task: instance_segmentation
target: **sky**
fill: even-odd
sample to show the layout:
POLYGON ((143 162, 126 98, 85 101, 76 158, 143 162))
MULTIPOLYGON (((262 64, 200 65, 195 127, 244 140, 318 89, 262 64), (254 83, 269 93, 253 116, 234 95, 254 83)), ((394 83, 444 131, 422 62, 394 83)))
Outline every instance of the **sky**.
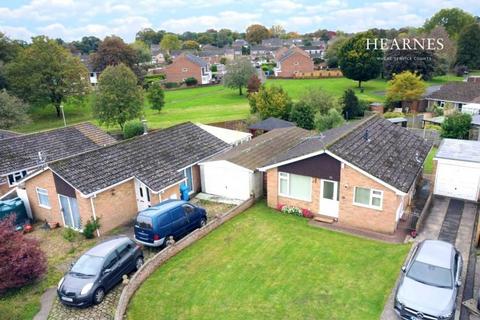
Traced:
POLYGON ((82 36, 91 35, 101 38, 114 34, 122 37, 128 42, 133 41, 138 30, 147 27, 181 33, 188 30, 197 32, 212 28, 216 29, 227 28, 238 31, 244 31, 249 24, 259 23, 268 27, 275 24, 281 25, 288 31, 295 31, 301 33, 312 32, 318 29, 340 30, 348 32, 357 32, 372 28, 393 28, 422 25, 426 19, 442 8, 458 7, 475 15, 480 15, 480 7, 479 0, 411 0, 389 1, 333 0, 320 1, 302 0, 244 0, 238 1, 228 0, 58 0, 0 0, 0 31, 7 34, 10 38, 27 40, 36 35, 46 35, 53 38, 61 38, 66 41, 79 40, 82 36))

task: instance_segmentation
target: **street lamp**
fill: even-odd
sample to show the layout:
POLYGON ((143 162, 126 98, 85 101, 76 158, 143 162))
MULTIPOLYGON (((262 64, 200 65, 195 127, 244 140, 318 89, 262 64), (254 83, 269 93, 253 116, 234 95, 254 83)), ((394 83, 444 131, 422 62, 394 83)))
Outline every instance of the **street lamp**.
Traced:
POLYGON ((65 128, 66 126, 66 121, 64 111, 64 107, 62 103, 60 106, 60 107, 62 114, 64 125, 65 128))

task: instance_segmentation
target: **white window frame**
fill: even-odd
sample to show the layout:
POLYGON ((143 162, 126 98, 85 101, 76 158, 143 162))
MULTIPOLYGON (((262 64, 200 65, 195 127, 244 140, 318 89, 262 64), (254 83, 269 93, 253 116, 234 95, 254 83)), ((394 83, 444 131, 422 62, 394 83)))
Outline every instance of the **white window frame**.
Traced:
MULTIPOLYGON (((291 196, 290 194, 283 194, 281 191, 280 180, 282 179, 286 179, 287 183, 287 190, 290 190, 290 173, 282 172, 278 172, 278 195, 287 198, 303 201, 307 202, 311 202, 312 200, 312 178, 307 176, 302 176, 309 178, 310 183, 309 196, 308 198, 303 198, 291 196)), ((297 176, 301 176, 303 175, 299 175, 297 176)))
POLYGON ((297 62, 296 60, 294 63, 295 66, 298 66, 299 64, 298 60, 297 62))
POLYGON ((383 210, 383 204, 384 192, 381 190, 371 188, 367 187, 356 186, 354 187, 353 200, 353 204, 357 206, 373 209, 378 210, 383 210), (370 190, 369 205, 364 205, 366 204, 356 202, 356 192, 357 188, 367 189, 370 190), (373 198, 379 198, 380 200, 380 206, 377 206, 373 205, 373 198), (374 195, 374 192, 377 192, 381 195, 374 195))
POLYGON ((6 178, 8 183, 9 187, 13 187, 17 185, 19 181, 23 179, 24 177, 28 175, 28 171, 24 170, 22 170, 20 171, 14 172, 10 174, 8 174, 6 178), (11 183, 10 180, 9 176, 13 176, 14 183, 11 183), (25 175, 23 175, 23 172, 25 172, 25 175))
POLYGON ((49 197, 48 190, 47 190, 43 188, 36 187, 36 191, 38 203, 40 207, 47 209, 51 209, 50 199, 49 197), (40 199, 40 193, 42 193, 42 195, 47 197, 48 201, 48 205, 42 204, 41 200, 40 199))
POLYGON ((182 72, 188 72, 188 68, 182 68, 182 72))

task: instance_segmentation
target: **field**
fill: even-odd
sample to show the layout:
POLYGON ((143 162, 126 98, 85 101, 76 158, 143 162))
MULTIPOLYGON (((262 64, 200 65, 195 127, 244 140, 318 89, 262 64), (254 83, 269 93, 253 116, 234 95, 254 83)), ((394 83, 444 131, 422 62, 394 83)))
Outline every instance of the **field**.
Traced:
POLYGON ((383 309, 384 304, 394 285, 401 266, 409 249, 407 245, 386 244, 309 226, 306 219, 282 214, 266 207, 264 203, 259 203, 171 259, 152 274, 136 293, 128 308, 127 319, 378 319, 383 309))
MULTIPOLYGON (((249 107, 246 96, 239 96, 238 91, 219 86, 214 86, 165 91, 166 104, 160 113, 149 108, 148 102, 145 103, 144 113, 150 128, 161 128, 187 121, 209 123, 247 118, 249 111, 249 107)), ((299 99, 306 88, 311 87, 319 87, 330 93, 336 97, 340 97, 346 89, 350 88, 354 89, 359 98, 371 102, 384 100, 384 94, 386 87, 386 81, 379 79, 362 83, 365 91, 361 92, 357 87, 357 82, 344 78, 333 78, 331 79, 302 79, 296 80, 284 79, 268 80, 266 85, 275 85, 282 86, 288 93, 294 101, 299 99)), ((32 113, 32 123, 13 129, 22 132, 30 132, 63 126, 63 120, 56 118, 53 106, 47 106, 42 109, 38 109, 32 113)), ((66 102, 64 108, 67 124, 72 124, 84 121, 94 121, 91 109, 91 96, 81 101, 75 100, 66 102)), ((443 76, 434 79, 427 84, 432 85, 441 84, 448 81, 457 81, 462 79, 461 77, 443 76)), ((118 127, 105 128, 106 130, 119 131, 118 127)))

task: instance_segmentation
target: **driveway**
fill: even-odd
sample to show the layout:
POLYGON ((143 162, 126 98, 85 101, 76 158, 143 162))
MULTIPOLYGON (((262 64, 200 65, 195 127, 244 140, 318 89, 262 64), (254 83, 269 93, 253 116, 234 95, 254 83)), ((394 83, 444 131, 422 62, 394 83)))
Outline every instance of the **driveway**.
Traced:
MULTIPOLYGON (((461 304, 465 285, 465 279, 469 279, 467 285, 465 296, 471 295, 471 280, 467 277, 467 273, 474 226, 477 213, 477 206, 476 204, 455 199, 451 199, 442 197, 435 197, 428 216, 424 224, 424 228, 415 239, 413 243, 418 243, 427 239, 438 239, 452 243, 461 252, 464 265, 462 271, 462 286, 460 289, 460 293, 457 299, 457 311, 454 319, 460 319, 461 304)), ((393 310, 393 303, 395 291, 398 281, 394 289, 390 295, 381 317, 382 320, 394 320, 398 319, 393 310)))

